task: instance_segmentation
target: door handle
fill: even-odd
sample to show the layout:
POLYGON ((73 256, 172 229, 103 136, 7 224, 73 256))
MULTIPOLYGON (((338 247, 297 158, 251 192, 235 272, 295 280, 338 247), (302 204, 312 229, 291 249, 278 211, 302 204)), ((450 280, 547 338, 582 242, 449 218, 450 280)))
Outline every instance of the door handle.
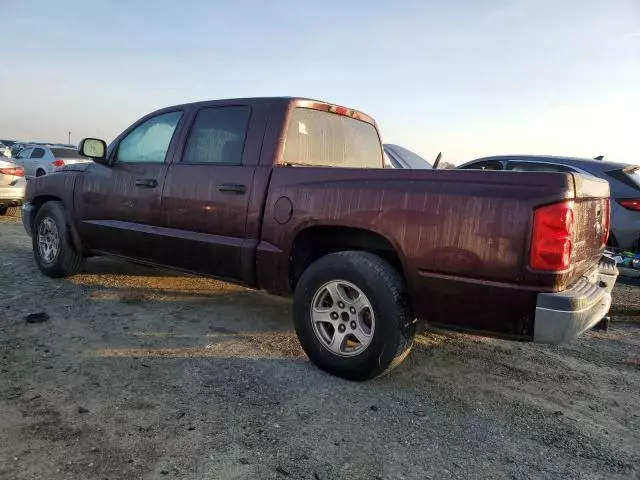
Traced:
POLYGON ((157 180, 155 179, 149 178, 151 179, 137 179, 135 182, 135 186, 147 188, 156 188, 158 184, 157 180))
POLYGON ((246 193, 246 186, 242 184, 226 183, 218 185, 218 190, 223 193, 236 194, 242 194, 246 193))

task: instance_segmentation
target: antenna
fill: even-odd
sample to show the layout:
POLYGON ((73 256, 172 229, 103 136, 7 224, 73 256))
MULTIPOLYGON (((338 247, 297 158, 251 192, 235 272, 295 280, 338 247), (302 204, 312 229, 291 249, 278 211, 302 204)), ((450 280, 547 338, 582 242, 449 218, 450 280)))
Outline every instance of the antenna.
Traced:
POLYGON ((439 164, 442 157, 442 152, 439 152, 435 160, 432 168, 435 169, 437 169, 438 165, 439 164))

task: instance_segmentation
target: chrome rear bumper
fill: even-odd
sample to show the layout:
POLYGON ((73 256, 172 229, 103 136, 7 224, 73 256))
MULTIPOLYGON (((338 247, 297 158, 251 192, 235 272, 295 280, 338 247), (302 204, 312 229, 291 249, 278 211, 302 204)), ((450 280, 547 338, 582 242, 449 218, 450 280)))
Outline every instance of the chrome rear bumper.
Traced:
POLYGON ((553 293, 543 293, 538 295, 534 324, 534 342, 555 344, 568 342, 595 325, 607 314, 611 305, 611 292, 614 288, 618 273, 614 260, 603 256, 598 266, 588 275, 582 277, 565 291, 553 293))

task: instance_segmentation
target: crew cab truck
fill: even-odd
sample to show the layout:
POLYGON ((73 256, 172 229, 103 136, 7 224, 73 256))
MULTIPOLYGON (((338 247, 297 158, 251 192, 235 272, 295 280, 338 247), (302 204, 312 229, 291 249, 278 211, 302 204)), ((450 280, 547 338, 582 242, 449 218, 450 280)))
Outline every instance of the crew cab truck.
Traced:
POLYGON ((567 342, 600 321, 608 312, 617 272, 614 264, 602 256, 609 228, 609 192, 607 182, 573 173, 480 172, 469 170, 384 170, 381 140, 374 119, 359 111, 320 101, 298 98, 256 98, 212 101, 170 107, 149 114, 128 128, 108 146, 100 139, 84 139, 78 150, 95 162, 73 165, 28 183, 23 219, 25 228, 32 237, 35 260, 41 272, 51 277, 66 277, 80 271, 87 256, 108 255, 214 277, 280 295, 294 295, 294 326, 305 352, 316 365, 333 374, 357 381, 372 378, 397 365, 410 352, 419 319, 434 325, 520 340, 552 343, 567 342))

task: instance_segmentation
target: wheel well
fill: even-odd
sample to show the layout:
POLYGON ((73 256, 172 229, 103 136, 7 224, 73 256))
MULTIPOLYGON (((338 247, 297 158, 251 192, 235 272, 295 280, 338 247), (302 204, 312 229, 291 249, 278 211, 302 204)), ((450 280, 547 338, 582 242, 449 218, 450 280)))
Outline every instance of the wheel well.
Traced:
POLYGON ((61 199, 57 197, 49 195, 42 195, 44 196, 39 196, 35 198, 30 202, 34 207, 33 213, 31 217, 31 222, 34 222, 38 212, 42 205, 50 201, 61 201, 61 199))
POLYGON ((346 250, 366 251, 382 258, 391 264, 400 274, 404 279, 404 274, 401 261, 393 245, 383 236, 368 230, 347 227, 319 226, 305 229, 296 236, 292 247, 290 259, 289 278, 291 290, 295 290, 295 286, 305 270, 315 261, 328 254, 346 250))

